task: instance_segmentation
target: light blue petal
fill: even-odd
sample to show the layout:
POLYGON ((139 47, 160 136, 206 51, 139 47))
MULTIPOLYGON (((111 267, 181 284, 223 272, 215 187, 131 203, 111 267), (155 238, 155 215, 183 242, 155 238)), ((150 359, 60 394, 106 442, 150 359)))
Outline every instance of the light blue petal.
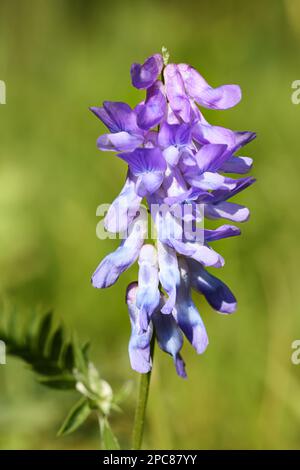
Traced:
POLYGON ((138 286, 136 304, 139 311, 140 327, 143 331, 148 328, 149 322, 153 313, 158 306, 160 301, 160 294, 158 286, 159 282, 158 273, 158 268, 157 253, 155 247, 149 244, 145 244, 141 250, 139 258, 139 271, 138 286))
POLYGON ((97 288, 105 288, 110 286, 116 282, 120 275, 134 263, 138 257, 141 248, 144 242, 144 240, 147 234, 147 222, 138 217, 133 222, 130 228, 130 232, 128 236, 120 245, 115 252, 111 253, 104 258, 92 276, 92 285, 97 288))
POLYGON ((204 352, 208 345, 208 338, 204 324, 196 307, 191 298, 189 274, 187 265, 185 260, 182 257, 179 261, 180 266, 181 280, 180 286, 177 293, 176 305, 173 311, 173 314, 179 326, 195 349, 200 354, 204 352))

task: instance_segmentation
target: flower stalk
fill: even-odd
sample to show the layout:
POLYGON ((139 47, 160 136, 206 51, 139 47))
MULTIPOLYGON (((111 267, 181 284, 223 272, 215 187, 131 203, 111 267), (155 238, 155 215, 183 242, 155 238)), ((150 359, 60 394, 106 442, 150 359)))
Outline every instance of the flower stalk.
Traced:
MULTIPOLYGON (((132 450, 140 450, 142 446, 147 405, 148 401, 152 369, 148 373, 144 374, 140 374, 139 379, 139 383, 136 406, 132 439, 132 450)), ((153 360, 155 341, 154 335, 151 342, 151 355, 153 360)))

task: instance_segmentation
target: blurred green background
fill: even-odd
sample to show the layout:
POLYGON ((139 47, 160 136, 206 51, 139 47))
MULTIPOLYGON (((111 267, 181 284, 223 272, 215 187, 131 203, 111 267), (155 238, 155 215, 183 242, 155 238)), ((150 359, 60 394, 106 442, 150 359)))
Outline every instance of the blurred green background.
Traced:
MULTIPOLYGON (((4 305, 15 305, 26 316, 33 307, 41 312, 51 307, 70 329, 78 330, 82 339, 92 339, 92 359, 115 389, 128 379, 135 380, 127 355, 129 324, 124 299, 125 286, 136 277, 136 266, 125 273, 114 287, 100 292, 90 286, 90 275, 103 256, 118 245, 117 241, 96 239, 96 208, 100 203, 109 202, 118 194, 125 177, 125 165, 111 153, 99 153, 94 142, 105 128, 88 110, 88 106, 99 105, 106 99, 137 103, 143 95, 130 86, 129 66, 133 61, 141 62, 164 45, 168 47, 172 61, 192 63, 212 85, 239 83, 243 91, 243 100, 236 108, 222 112, 210 111, 205 114, 211 122, 235 129, 257 131, 259 138, 244 149, 244 154, 254 157, 257 184, 235 199, 251 207, 252 218, 243 228, 243 237, 218 243, 218 250, 225 256, 226 265, 219 274, 231 287, 240 301, 238 312, 229 318, 215 313, 201 299, 197 300, 210 337, 210 345, 204 356, 197 356, 188 345, 183 348, 189 377, 187 382, 176 377, 170 357, 157 351, 150 397, 144 447, 160 449, 211 448, 300 448, 300 366, 291 365, 291 341, 300 338, 299 267, 299 217, 297 207, 300 195, 300 141, 299 137, 300 107, 291 103, 291 83, 300 77, 300 4, 299 0, 205 1, 168 1, 0 0, 0 77, 7 85, 7 104, 0 106, 0 287, 4 305)), ((55 438, 56 432, 75 398, 71 392, 50 392, 37 384, 22 363, 9 357, 7 366, 0 366, 0 448, 98 448, 97 423, 92 420, 71 437, 55 438)), ((124 447, 129 446, 135 394, 135 388, 123 407, 123 413, 114 417, 112 424, 124 447)))

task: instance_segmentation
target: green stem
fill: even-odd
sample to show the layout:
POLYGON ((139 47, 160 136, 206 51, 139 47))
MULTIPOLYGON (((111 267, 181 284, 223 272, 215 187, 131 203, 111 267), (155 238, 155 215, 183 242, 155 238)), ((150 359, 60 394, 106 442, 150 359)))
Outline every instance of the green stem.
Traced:
MULTIPOLYGON (((140 374, 137 400, 134 423, 132 439, 132 450, 140 450, 142 445, 144 429, 145 420, 147 404, 149 392, 150 383, 151 375, 151 369, 148 373, 144 374, 140 374)), ((154 335, 153 335, 151 343, 151 356, 153 362, 153 357, 155 340, 154 335)))

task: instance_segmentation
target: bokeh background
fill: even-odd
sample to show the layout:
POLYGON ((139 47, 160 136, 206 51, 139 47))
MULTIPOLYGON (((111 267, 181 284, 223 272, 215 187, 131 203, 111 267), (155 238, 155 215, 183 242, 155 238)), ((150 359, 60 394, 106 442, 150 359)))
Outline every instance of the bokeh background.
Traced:
MULTIPOLYGON (((99 153, 94 143, 104 127, 88 110, 88 106, 99 105, 104 99, 125 101, 134 106, 141 98, 141 93, 130 86, 129 65, 167 46, 173 61, 191 63, 213 84, 240 83, 244 98, 236 108, 221 112, 211 111, 204 114, 211 122, 239 130, 256 130, 259 137, 243 151, 255 159, 253 174, 257 177, 257 184, 235 199, 251 207, 251 220, 243 228, 243 237, 218 243, 219 251, 225 256, 226 265, 220 274, 238 296, 239 311, 228 318, 217 314, 201 300, 197 300, 210 337, 210 345, 204 356, 198 357, 187 344, 184 349, 189 378, 186 382, 176 377, 170 357, 157 351, 151 390, 144 447, 159 449, 300 448, 300 367, 291 363, 291 341, 300 338, 299 260, 300 141, 299 137, 300 107, 291 103, 291 83, 300 77, 300 2, 296 0, 209 1, 83 0, 0 0, 0 77, 7 85, 7 105, 0 105, 0 274, 2 310, 12 304, 26 316, 33 309, 42 312, 51 307, 69 328, 78 331, 82 340, 91 339, 92 358, 106 379, 117 389, 129 378, 134 384, 137 376, 130 370, 127 352, 129 325, 124 299, 125 286, 136 277, 136 266, 124 274, 115 286, 101 292, 90 286, 90 275, 103 256, 117 246, 117 241, 96 239, 96 208, 100 203, 109 202, 118 194, 125 177, 125 165, 111 153, 99 153)), ((98 448, 97 422, 91 420, 73 436, 57 439, 56 431, 76 397, 70 392, 51 392, 38 385, 22 363, 9 357, 7 366, 0 366, 0 448, 30 449, 65 448, 98 448)), ((129 447, 135 396, 134 387, 120 415, 115 415, 112 424, 124 447, 129 447)))

